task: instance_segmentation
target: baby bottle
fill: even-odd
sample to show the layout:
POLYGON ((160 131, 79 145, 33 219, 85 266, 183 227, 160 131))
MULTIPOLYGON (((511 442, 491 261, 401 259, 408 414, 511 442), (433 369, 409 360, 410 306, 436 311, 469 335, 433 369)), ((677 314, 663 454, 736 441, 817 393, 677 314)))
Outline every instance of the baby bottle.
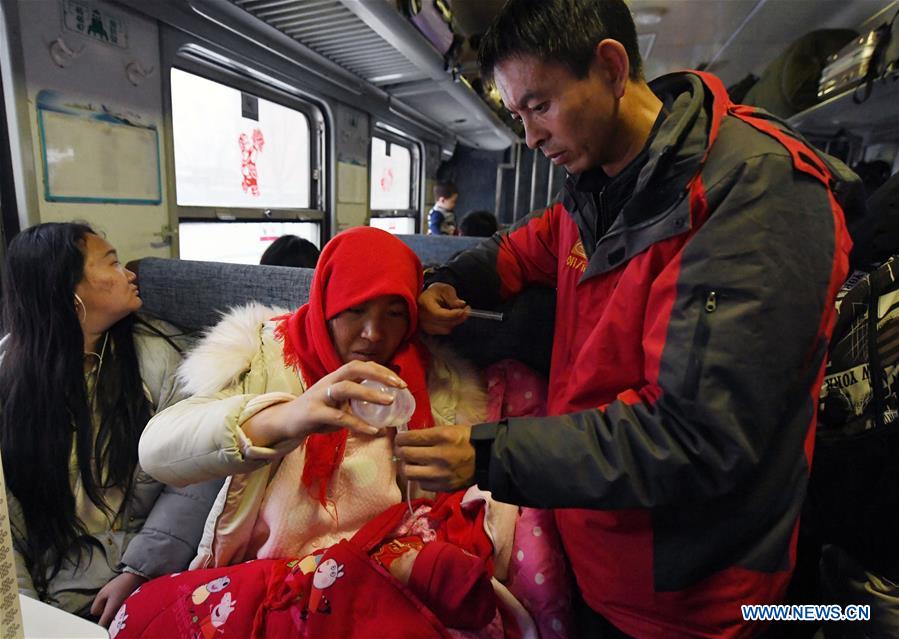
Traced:
POLYGON ((394 427, 404 431, 415 409, 415 399, 407 389, 384 385, 380 382, 366 379, 361 382, 362 386, 393 396, 393 401, 389 406, 356 399, 351 400, 351 406, 353 414, 371 425, 379 428, 394 427))

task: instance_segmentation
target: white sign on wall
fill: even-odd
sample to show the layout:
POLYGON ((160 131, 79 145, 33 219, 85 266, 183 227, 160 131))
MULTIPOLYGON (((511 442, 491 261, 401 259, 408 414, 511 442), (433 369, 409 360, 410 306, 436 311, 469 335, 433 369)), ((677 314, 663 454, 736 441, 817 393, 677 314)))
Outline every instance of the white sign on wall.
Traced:
POLYGON ((46 89, 37 95, 38 119, 44 174, 44 196, 47 201, 146 204, 160 204, 162 195, 157 132, 154 127, 139 126, 113 114, 109 108, 89 110, 77 106, 77 100, 46 89))

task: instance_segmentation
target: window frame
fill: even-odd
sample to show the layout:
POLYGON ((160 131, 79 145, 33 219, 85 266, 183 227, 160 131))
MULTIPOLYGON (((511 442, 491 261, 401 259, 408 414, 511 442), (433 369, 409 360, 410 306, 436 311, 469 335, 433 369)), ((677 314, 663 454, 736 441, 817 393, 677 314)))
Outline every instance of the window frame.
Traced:
POLYGON ((422 222, 422 181, 423 147, 421 142, 397 129, 378 121, 373 128, 370 142, 368 155, 369 203, 370 217, 374 218, 397 217, 412 217, 415 221, 415 232, 420 234, 422 222), (373 179, 371 162, 373 146, 373 141, 376 137, 390 144, 397 144, 410 151, 410 203, 408 209, 375 209, 371 207, 371 184, 373 179))
POLYGON ((164 102, 166 106, 166 153, 171 179, 169 189, 170 205, 174 214, 172 223, 176 225, 182 221, 195 221, 206 220, 258 222, 273 221, 314 221, 320 224, 320 237, 324 238, 329 236, 328 184, 326 151, 327 147, 325 109, 314 101, 290 92, 275 85, 273 77, 268 84, 264 73, 249 74, 242 63, 192 44, 187 44, 178 48, 170 64, 166 64, 163 82, 164 102), (292 207, 243 207, 178 205, 174 149, 174 132, 172 120, 172 95, 171 74, 173 68, 189 73, 302 113, 309 121, 309 142, 310 200, 308 208, 292 207))

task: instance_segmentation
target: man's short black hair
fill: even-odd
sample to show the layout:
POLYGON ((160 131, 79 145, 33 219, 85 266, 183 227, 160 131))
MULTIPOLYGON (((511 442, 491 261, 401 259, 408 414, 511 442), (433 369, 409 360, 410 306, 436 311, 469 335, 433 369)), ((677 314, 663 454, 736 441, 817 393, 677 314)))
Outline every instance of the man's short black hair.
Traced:
POLYGON ((449 198, 458 193, 455 183, 451 181, 437 181, 433 187, 433 192, 435 200, 441 198, 449 198))
POLYGON ((460 222, 458 227, 462 236, 483 237, 489 237, 498 231, 498 223, 496 217, 492 212, 483 210, 469 212, 460 222))
POLYGON ((483 77, 491 82, 496 64, 517 56, 532 56, 540 60, 557 62, 566 66, 579 78, 584 78, 588 73, 597 43, 606 38, 614 39, 623 45, 628 55, 631 79, 636 80, 642 78, 642 65, 634 21, 624 0, 508 0, 482 39, 479 52, 479 63, 483 77))
POLYGON ((294 235, 284 235, 275 240, 266 250, 261 257, 260 264, 265 265, 310 268, 315 268, 320 254, 319 250, 312 242, 294 235))

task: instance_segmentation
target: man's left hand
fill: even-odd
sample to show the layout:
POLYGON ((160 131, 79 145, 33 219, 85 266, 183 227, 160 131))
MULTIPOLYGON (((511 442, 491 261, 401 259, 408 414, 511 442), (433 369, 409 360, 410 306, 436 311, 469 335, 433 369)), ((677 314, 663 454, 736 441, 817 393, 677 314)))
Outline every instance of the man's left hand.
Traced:
POLYGON ((469 441, 471 425, 453 425, 397 433, 395 441, 396 455, 404 464, 404 473, 407 479, 418 481, 422 489, 432 491, 451 492, 474 484, 475 466, 475 450, 469 441))

